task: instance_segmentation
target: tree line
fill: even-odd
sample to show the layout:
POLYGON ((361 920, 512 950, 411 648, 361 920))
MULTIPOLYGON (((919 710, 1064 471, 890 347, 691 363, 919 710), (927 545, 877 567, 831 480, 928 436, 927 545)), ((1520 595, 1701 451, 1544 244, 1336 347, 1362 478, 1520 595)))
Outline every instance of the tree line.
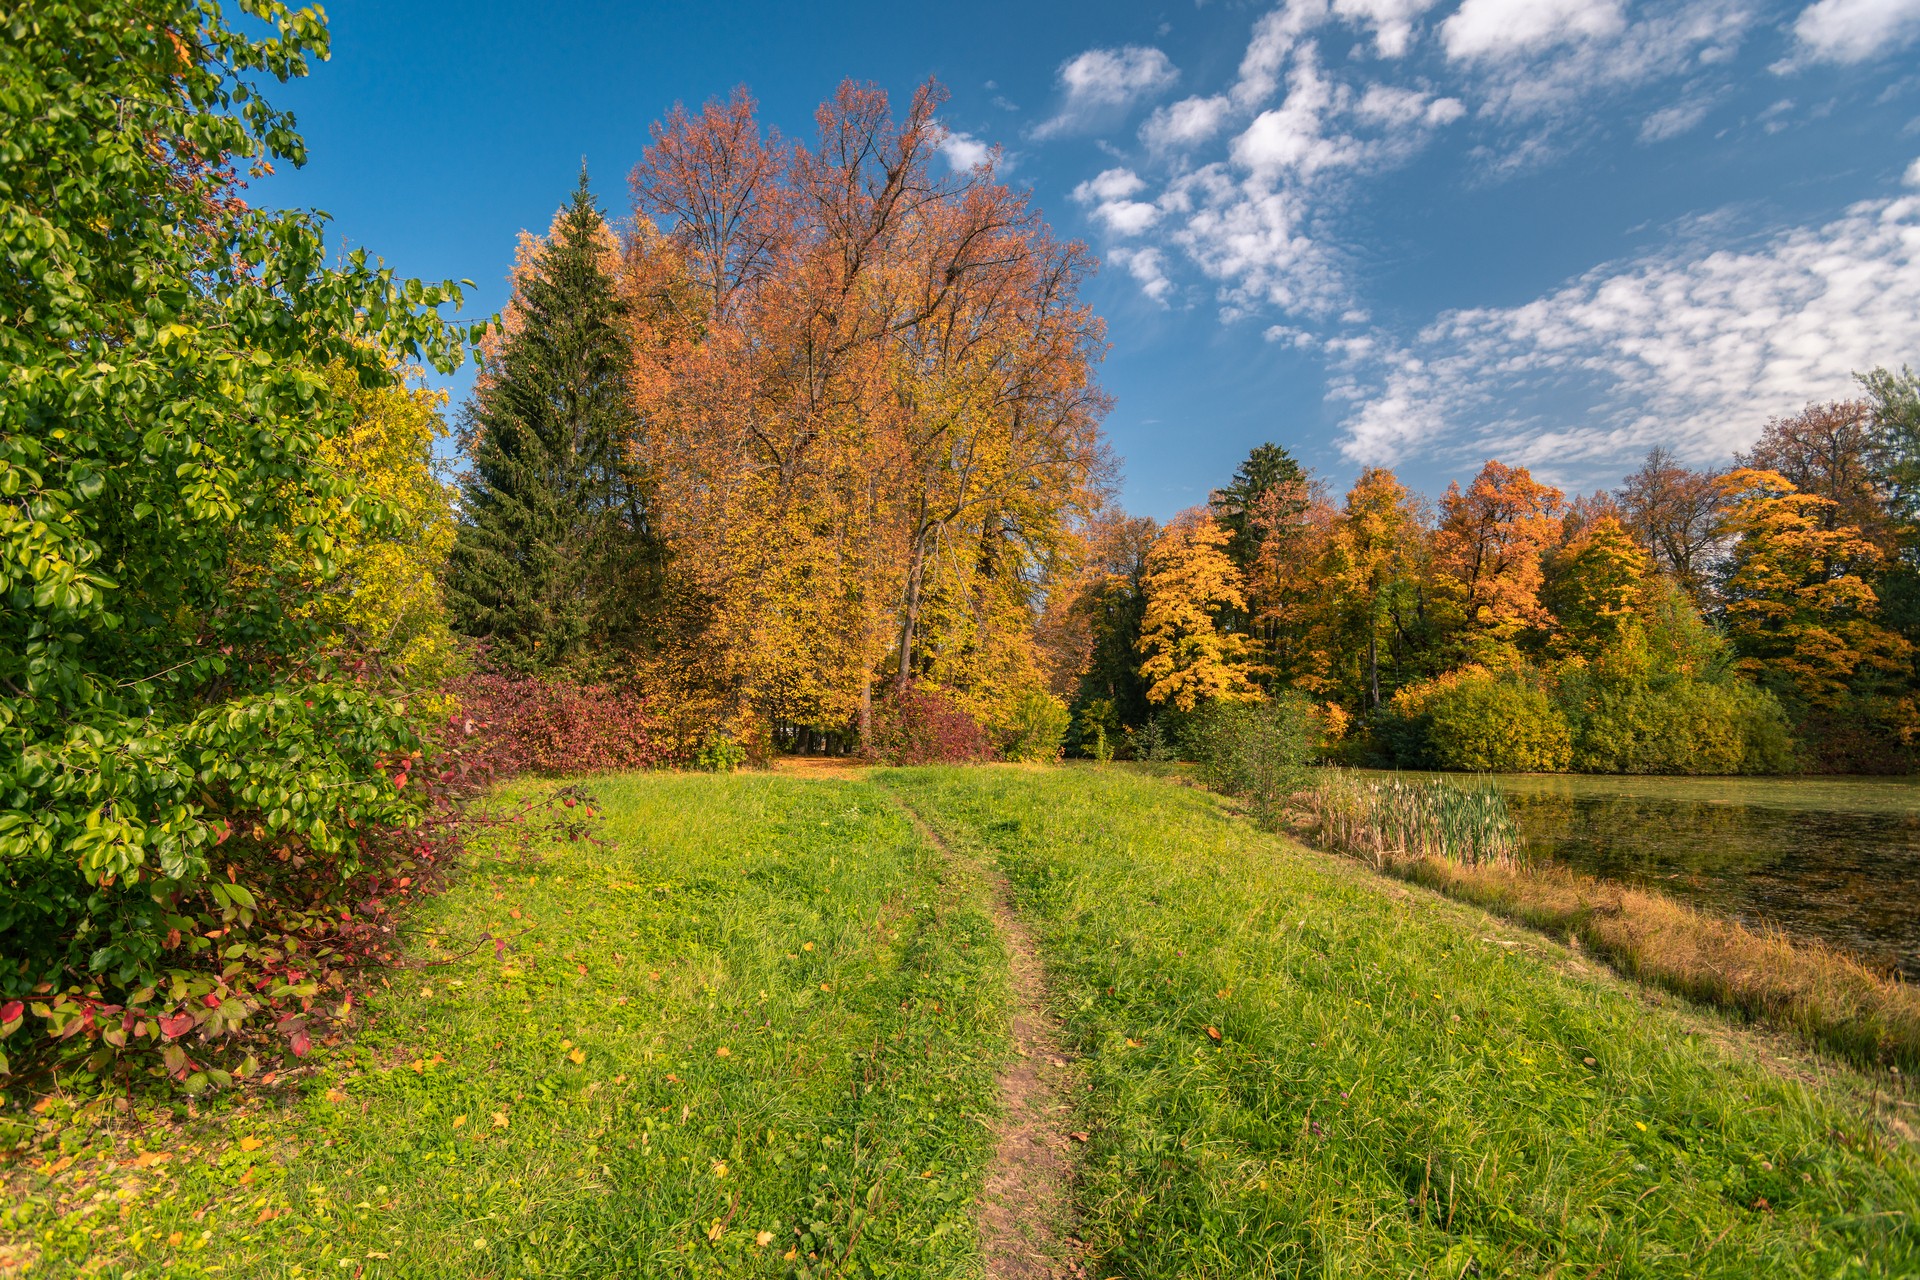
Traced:
POLYGON ((1210 702, 1253 701, 1290 689, 1313 699, 1324 750, 1351 761, 1421 767, 1707 773, 1911 769, 1920 714, 1914 656, 1920 621, 1920 384, 1910 371, 1864 374, 1859 395, 1768 422, 1754 445, 1723 468, 1690 468, 1659 447, 1617 488, 1574 497, 1496 460, 1429 503, 1384 469, 1367 468, 1339 499, 1283 446, 1261 445, 1209 501, 1163 526, 1109 510, 1089 522, 1079 575, 1050 596, 1042 631, 1051 637, 1053 687, 1073 701, 1079 738, 1160 740, 1160 730, 1210 702))

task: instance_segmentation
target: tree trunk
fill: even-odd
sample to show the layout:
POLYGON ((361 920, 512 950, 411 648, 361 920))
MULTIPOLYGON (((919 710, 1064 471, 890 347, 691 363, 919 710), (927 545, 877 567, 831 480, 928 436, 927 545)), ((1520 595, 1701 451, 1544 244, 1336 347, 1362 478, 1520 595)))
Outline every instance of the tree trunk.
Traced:
POLYGON ((1380 705, 1379 679, 1377 659, 1377 633, 1370 629, 1368 655, 1369 676, 1371 691, 1371 705, 1377 711, 1380 705))

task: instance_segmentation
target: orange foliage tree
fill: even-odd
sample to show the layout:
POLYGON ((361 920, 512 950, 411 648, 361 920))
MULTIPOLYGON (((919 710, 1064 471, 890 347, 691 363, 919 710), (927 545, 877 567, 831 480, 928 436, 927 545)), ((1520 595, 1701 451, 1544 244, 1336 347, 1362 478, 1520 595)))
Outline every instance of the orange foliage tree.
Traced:
POLYGON ((659 521, 683 603, 662 669, 697 670, 740 719, 827 723, 868 716, 875 679, 936 679, 977 709, 1040 683, 1031 627, 1036 592, 1064 561, 1072 519, 1096 503, 1105 471, 1097 427, 1107 403, 1092 377, 1103 334, 1077 290, 1092 264, 1079 244, 1059 244, 1026 199, 995 180, 991 164, 937 178, 939 88, 923 85, 897 120, 883 91, 847 82, 817 113, 814 144, 790 144, 759 129, 748 94, 668 116, 631 176, 637 218, 626 261, 643 428, 634 449, 661 491, 659 521))
POLYGON ((1451 484, 1441 503, 1442 518, 1434 539, 1435 590, 1453 634, 1453 647, 1464 659, 1498 666, 1511 661, 1521 644, 1550 626, 1550 616, 1540 600, 1542 554, 1559 540, 1563 492, 1534 480, 1528 470, 1488 461, 1466 490, 1451 484))

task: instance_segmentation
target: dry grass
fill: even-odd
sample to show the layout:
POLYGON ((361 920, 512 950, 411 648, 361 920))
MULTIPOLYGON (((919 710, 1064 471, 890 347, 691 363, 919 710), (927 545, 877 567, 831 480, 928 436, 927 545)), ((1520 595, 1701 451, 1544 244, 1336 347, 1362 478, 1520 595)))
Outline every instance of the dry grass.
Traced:
POLYGON ((1659 893, 1602 880, 1553 865, 1465 864, 1441 856, 1426 856, 1377 862, 1390 872, 1527 925, 1571 939, 1631 977, 1796 1031, 1815 1043, 1865 1064, 1894 1064, 1908 1071, 1920 1067, 1920 991, 1831 948, 1752 928, 1692 908, 1659 893))

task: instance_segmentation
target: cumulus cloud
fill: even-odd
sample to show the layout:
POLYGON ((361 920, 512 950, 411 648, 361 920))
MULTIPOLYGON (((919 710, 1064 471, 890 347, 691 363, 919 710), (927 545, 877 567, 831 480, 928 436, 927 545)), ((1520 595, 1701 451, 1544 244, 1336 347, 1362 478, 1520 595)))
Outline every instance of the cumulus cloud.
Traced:
POLYGON ((1147 184, 1130 169, 1120 167, 1106 170, 1095 177, 1076 185, 1071 198, 1089 208, 1091 215, 1111 232, 1122 237, 1136 235, 1148 229, 1158 220, 1160 212, 1154 204, 1133 199, 1147 184))
POLYGON ((1900 50, 1920 36, 1920 0, 1818 0, 1798 14, 1792 29, 1803 55, 1809 60, 1842 63, 1858 63, 1900 50))
POLYGON ((1032 136, 1041 140, 1083 132, 1098 127, 1120 115, 1136 103, 1169 89, 1178 79, 1178 71, 1164 52, 1149 46, 1130 45, 1112 49, 1091 49, 1065 61, 1056 73, 1063 100, 1056 114, 1036 127, 1032 136))
POLYGON ((1916 158, 1905 171, 1903 178, 1905 185, 1916 188, 1920 188, 1920 158, 1916 158))
POLYGON ((1461 461, 1494 455, 1570 482, 1612 475, 1656 442, 1697 460, 1718 459, 1750 442, 1769 416, 1797 411, 1807 400, 1848 394, 1853 370, 1906 360, 1920 344, 1920 194, 1858 203, 1830 223, 1784 231, 1751 246, 1690 256, 1662 255, 1603 266, 1524 306, 1450 311, 1409 342, 1374 334, 1326 343, 1341 365, 1333 394, 1351 402, 1340 448, 1355 463, 1388 464, 1418 455, 1461 461))
POLYGON ((1333 10, 1343 17, 1362 20, 1372 27, 1376 53, 1380 58, 1397 59, 1407 54, 1415 33, 1415 20, 1433 6, 1436 0, 1333 0, 1333 10))
POLYGON ((1174 286, 1166 271, 1164 257, 1159 249, 1151 247, 1128 248, 1118 247, 1109 251, 1108 258, 1114 265, 1126 270, 1139 284, 1143 293, 1150 299, 1164 305, 1174 286))
POLYGON ((1530 53, 1555 44, 1614 36, 1625 30, 1626 22, 1622 0, 1465 0, 1460 9, 1441 24, 1440 33, 1447 56, 1459 60, 1494 59, 1530 53))
POLYGON ((941 141, 939 149, 953 170, 969 170, 994 159, 995 148, 990 144, 966 132, 949 130, 941 141))

